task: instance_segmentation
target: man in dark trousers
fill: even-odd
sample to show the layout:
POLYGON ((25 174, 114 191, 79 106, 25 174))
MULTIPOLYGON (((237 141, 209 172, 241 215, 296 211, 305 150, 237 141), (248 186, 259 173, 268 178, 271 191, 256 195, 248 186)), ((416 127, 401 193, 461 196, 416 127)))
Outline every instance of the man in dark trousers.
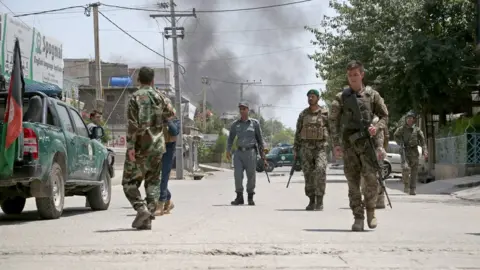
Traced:
POLYGON ((240 205, 244 204, 243 191, 244 193, 243 180, 244 176, 243 172, 245 171, 247 176, 247 181, 248 205, 255 205, 253 198, 256 181, 256 173, 257 147, 261 157, 265 163, 265 158, 262 133, 259 121, 249 117, 249 108, 248 103, 244 102, 239 103, 240 118, 232 123, 227 144, 227 159, 231 161, 231 153, 233 142, 237 136, 237 149, 234 155, 234 167, 235 189, 237 195, 234 201, 231 202, 232 205, 240 205))

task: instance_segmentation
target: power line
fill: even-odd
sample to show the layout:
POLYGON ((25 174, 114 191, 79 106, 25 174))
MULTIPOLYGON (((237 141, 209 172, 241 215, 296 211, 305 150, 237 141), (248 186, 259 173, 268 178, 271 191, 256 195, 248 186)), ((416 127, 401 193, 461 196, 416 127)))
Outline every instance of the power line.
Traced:
MULTIPOLYGON (((154 50, 136 38, 122 28, 110 19, 100 11, 98 13, 120 30, 138 43, 147 49, 161 57, 173 63, 175 62, 154 50)), ((185 67, 180 64, 179 65, 181 68, 182 66, 183 72, 180 73, 185 73, 186 71, 185 67)))
POLYGON ((47 10, 35 12, 19 14, 14 16, 15 17, 22 17, 36 15, 40 15, 44 14, 55 13, 61 11, 73 9, 82 8, 86 12, 90 5, 86 5, 82 6, 79 5, 75 6, 70 6, 62 8, 47 10))
MULTIPOLYGON (((271 5, 265 6, 244 8, 234 9, 212 10, 194 10, 195 13, 213 13, 234 12, 247 11, 265 9, 294 5, 313 1, 311 0, 302 0, 298 1, 280 4, 271 5)), ((73 9, 80 8, 87 10, 87 8, 92 4, 88 4, 83 6, 79 5, 74 6, 70 6, 62 8, 47 10, 35 12, 25 13, 14 16, 17 17, 21 17, 35 15, 41 15, 54 13, 58 13, 64 11, 73 9)), ((101 3, 97 3, 101 6, 116 8, 120 10, 132 10, 141 11, 156 12, 160 12, 168 13, 168 11, 164 11, 157 9, 153 9, 133 7, 114 5, 107 4, 101 3)), ((177 11, 180 12, 191 12, 189 11, 177 11)))
MULTIPOLYGON (((302 1, 298 1, 280 4, 256 7, 244 8, 234 9, 212 10, 194 10, 195 13, 213 13, 232 12, 247 11, 263 9, 273 8, 286 6, 299 4, 301 3, 310 2, 313 0, 300 0, 302 1)), ((122 6, 105 4, 101 4, 108 7, 112 7, 121 9, 125 9, 141 11, 158 12, 160 11, 156 9, 149 9, 137 8, 122 6)), ((176 11, 179 12, 191 12, 189 11, 176 11)), ((164 11, 162 12, 166 12, 168 11, 164 11)))
MULTIPOLYGON (((316 83, 309 83, 291 84, 262 84, 261 87, 291 87, 299 86, 318 85, 325 85, 325 83, 323 82, 318 82, 316 83)), ((235 82, 227 81, 219 79, 211 78, 209 77, 210 80, 228 84, 234 84, 238 85, 243 83, 240 82, 235 82)))

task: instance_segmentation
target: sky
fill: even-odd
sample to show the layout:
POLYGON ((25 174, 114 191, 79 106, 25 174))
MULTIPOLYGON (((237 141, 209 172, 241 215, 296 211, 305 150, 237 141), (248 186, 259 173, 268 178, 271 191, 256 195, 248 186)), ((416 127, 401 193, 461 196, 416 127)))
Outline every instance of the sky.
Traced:
MULTIPOLYGON (((207 76, 211 79, 207 91, 207 99, 217 113, 228 112, 235 112, 240 98, 240 82, 261 80, 263 85, 245 86, 244 97, 254 109, 263 104, 270 104, 274 107, 263 107, 260 114, 267 119, 274 118, 283 122, 286 126, 294 128, 298 115, 307 105, 306 92, 312 88, 323 89, 324 85, 321 79, 316 77, 315 63, 306 56, 315 51, 315 47, 310 44, 310 40, 315 39, 314 35, 302 28, 306 25, 318 28, 324 15, 331 15, 332 11, 328 9, 328 0, 314 0, 305 3, 261 10, 234 12, 197 13, 197 18, 187 17, 178 19, 178 25, 185 28, 185 38, 178 40, 179 60, 186 72, 181 77, 180 83, 182 91, 193 100, 200 100, 202 91, 201 76, 207 76), (307 83, 319 83, 315 85, 301 85, 289 87, 272 87, 268 85, 294 85, 307 83)), ((84 16, 84 10, 79 8, 50 14, 21 17, 22 21, 63 43, 63 58, 87 58, 94 59, 93 17, 84 16)), ((122 62, 134 67, 144 65, 163 67, 164 59, 143 47, 118 29, 100 15, 100 54, 102 61, 122 62)), ((126 10, 111 7, 101 6, 99 10, 110 19, 146 45, 162 54, 165 47, 165 57, 173 59, 171 39, 166 40, 158 33, 171 24, 164 18, 153 19, 148 16, 154 12, 126 10)), ((177 11, 199 10, 216 10, 246 8, 293 2, 298 0, 176 0, 177 11)), ((89 4, 83 0, 41 1, 36 0, 2 0, 1 12, 18 14, 89 4)), ((154 9, 156 1, 150 0, 105 0, 100 3, 113 5, 154 9)))

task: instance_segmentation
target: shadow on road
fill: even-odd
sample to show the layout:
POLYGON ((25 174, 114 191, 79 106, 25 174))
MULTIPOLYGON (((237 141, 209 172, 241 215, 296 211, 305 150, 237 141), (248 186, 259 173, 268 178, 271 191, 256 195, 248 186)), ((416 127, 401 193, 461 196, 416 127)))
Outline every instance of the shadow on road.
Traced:
POLYGON ((211 206, 218 207, 253 207, 247 204, 239 205, 223 204, 215 204, 211 206))
MULTIPOLYGON (((353 232, 352 230, 342 229, 303 229, 304 231, 311 232, 353 232)), ((370 232, 370 230, 365 230, 362 232, 370 232)))
POLYGON ((480 236, 480 233, 466 233, 466 234, 474 236, 480 236))
POLYGON ((143 230, 139 230, 134 228, 116 228, 118 229, 101 230, 93 231, 96 233, 106 233, 119 232, 136 231, 141 231, 143 230))
MULTIPOLYGON (((40 221, 42 220, 39 216, 37 211, 34 210, 30 211, 26 211, 20 214, 16 215, 10 215, 0 214, 0 226, 11 225, 16 225, 29 222, 36 221, 40 221)), ((65 208, 61 217, 62 218, 79 215, 94 212, 90 208, 80 207, 75 207, 71 208, 65 208)))
POLYGON ((308 211, 304 209, 276 209, 276 211, 279 211, 292 212, 302 211, 307 212, 319 212, 317 211, 308 211))

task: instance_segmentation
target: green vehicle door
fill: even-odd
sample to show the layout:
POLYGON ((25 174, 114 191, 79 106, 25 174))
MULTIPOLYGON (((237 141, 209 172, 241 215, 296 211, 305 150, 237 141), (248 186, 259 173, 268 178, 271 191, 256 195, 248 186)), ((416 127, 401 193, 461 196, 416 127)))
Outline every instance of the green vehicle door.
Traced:
POLYGON ((77 149, 78 156, 77 157, 77 162, 82 165, 81 174, 82 180, 97 180, 97 172, 95 168, 94 155, 92 142, 89 136, 89 132, 86 126, 78 112, 70 108, 69 110, 75 125, 76 137, 75 137, 77 149))
POLYGON ((63 104, 57 103, 55 106, 62 126, 63 132, 65 135, 65 139, 67 151, 68 167, 68 179, 82 179, 81 174, 81 165, 77 162, 77 158, 79 154, 77 150, 76 139, 75 141, 76 133, 75 135, 74 125, 68 112, 68 108, 63 104))
POLYGON ((280 151, 279 160, 279 164, 282 164, 282 166, 291 166, 293 163, 293 148, 289 147, 285 148, 284 148, 280 151))

